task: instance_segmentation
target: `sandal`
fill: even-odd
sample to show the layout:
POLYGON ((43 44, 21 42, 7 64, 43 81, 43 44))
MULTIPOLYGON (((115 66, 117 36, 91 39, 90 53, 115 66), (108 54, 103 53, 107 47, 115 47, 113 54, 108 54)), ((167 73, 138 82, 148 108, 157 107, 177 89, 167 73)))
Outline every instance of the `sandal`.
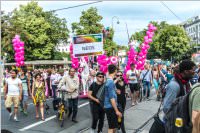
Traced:
POLYGON ((36 116, 36 119, 39 119, 39 116, 36 116))
POLYGON ((45 118, 40 119, 43 121, 45 121, 45 118))

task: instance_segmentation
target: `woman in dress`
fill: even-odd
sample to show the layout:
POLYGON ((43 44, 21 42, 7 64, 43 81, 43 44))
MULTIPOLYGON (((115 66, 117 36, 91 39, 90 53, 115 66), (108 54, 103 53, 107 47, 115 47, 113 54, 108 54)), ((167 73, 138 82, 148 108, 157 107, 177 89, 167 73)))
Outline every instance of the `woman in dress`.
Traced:
POLYGON ((35 99, 36 103, 36 119, 40 118, 39 117, 39 115, 38 110, 40 105, 41 118, 42 117, 41 119, 44 121, 45 120, 44 117, 44 103, 46 99, 45 98, 45 87, 44 82, 41 81, 41 79, 42 77, 40 73, 37 73, 35 76, 35 81, 33 83, 32 94, 32 98, 35 99))

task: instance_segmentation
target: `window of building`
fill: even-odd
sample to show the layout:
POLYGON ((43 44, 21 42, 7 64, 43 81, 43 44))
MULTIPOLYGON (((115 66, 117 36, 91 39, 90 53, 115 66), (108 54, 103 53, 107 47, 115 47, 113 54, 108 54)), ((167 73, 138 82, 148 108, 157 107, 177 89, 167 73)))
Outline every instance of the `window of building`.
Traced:
POLYGON ((64 52, 64 49, 62 49, 62 52, 64 52))
POLYGON ((67 47, 66 49, 66 53, 68 51, 67 47))
POLYGON ((60 51, 60 49, 57 50, 60 51))

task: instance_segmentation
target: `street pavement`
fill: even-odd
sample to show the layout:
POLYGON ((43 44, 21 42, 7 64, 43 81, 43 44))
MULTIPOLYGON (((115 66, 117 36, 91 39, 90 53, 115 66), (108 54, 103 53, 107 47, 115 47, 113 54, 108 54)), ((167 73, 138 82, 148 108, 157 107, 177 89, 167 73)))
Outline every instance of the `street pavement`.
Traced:
MULTIPOLYGON (((129 107, 126 109, 124 117, 125 117, 125 128, 127 133, 148 133, 150 128, 153 123, 154 122, 153 117, 157 111, 160 104, 160 102, 156 101, 156 97, 155 92, 153 89, 151 92, 152 94, 149 101, 146 100, 142 102, 135 106, 129 107)), ((105 120, 104 126, 103 133, 106 133, 108 129, 108 127, 107 120, 105 120)), ((84 130, 80 131, 80 133, 90 133, 90 129, 89 127, 84 130)), ((68 131, 67 128, 65 131, 69 132, 68 131)), ((117 131, 120 133, 121 133, 121 131, 117 131)), ((64 130, 63 132, 60 133, 64 133, 64 130)), ((129 103, 130 105, 130 102, 129 103)))
MULTIPOLYGON (((3 95, 1 98, 1 129, 7 129, 13 132, 14 133, 19 133, 23 132, 28 133, 78 133, 89 133, 90 126, 91 124, 91 120, 90 109, 88 103, 88 99, 79 99, 79 107, 78 114, 77 118, 79 122, 77 123, 73 123, 70 119, 66 118, 64 125, 65 126, 61 128, 59 123, 55 116, 56 112, 55 113, 52 107, 52 99, 49 99, 47 102, 48 105, 50 105, 50 114, 46 115, 45 114, 46 119, 45 121, 37 120, 35 117, 35 108, 31 100, 29 100, 29 104, 28 111, 29 112, 28 116, 24 116, 23 113, 19 112, 19 118, 20 122, 16 122, 12 120, 9 121, 8 118, 9 114, 6 110, 4 104, 3 95)), ((125 126, 127 133, 132 133, 147 121, 154 115, 158 108, 159 104, 160 103, 155 100, 155 92, 153 88, 151 92, 151 97, 149 101, 143 101, 137 105, 132 107, 131 106, 130 99, 127 100, 127 105, 125 113, 125 126)), ((145 133, 148 132, 148 131, 153 121, 151 120, 143 127, 141 132, 145 133)), ((108 127, 106 119, 104 125, 104 131, 102 132, 106 133, 108 127)))

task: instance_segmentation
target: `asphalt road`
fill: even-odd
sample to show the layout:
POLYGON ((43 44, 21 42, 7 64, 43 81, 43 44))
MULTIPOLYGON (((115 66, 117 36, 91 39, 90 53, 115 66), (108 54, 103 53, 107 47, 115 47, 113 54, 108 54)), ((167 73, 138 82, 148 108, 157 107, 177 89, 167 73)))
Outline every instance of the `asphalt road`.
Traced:
MULTIPOLYGON (((29 100, 28 112, 28 116, 26 116, 21 112, 18 113, 18 120, 19 118, 20 122, 15 122, 13 119, 9 120, 8 121, 9 114, 5 108, 4 101, 3 97, 1 97, 1 129, 8 129, 8 130, 13 132, 14 133, 24 132, 27 133, 40 133, 38 132, 45 133, 55 133, 62 132, 62 130, 64 130, 68 128, 75 127, 77 128, 76 131, 74 129, 74 133, 75 133, 81 130, 90 126, 91 125, 87 123, 86 122, 84 126, 83 123, 80 127, 79 124, 73 123, 70 119, 66 118, 65 120, 64 127, 61 128, 60 125, 59 121, 56 118, 56 113, 53 109, 52 104, 52 99, 48 99, 47 102, 47 103, 50 107, 49 114, 45 114, 45 121, 39 120, 41 119, 37 120, 35 117, 35 107, 32 102, 33 101, 29 100)), ((90 114, 89 102, 88 99, 79 99, 79 107, 78 112, 77 119, 79 122, 87 120, 90 120, 91 115, 90 114)), ((130 100, 127 100, 127 108, 130 108, 130 100)))

